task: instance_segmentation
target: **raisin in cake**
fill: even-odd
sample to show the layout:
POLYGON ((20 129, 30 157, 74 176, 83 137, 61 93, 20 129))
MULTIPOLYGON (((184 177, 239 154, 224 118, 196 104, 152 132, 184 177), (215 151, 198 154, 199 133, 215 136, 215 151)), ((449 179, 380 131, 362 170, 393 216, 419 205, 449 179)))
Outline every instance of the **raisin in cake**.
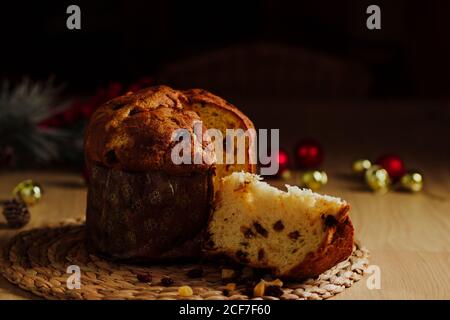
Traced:
POLYGON ((293 186, 287 186, 287 193, 267 184, 258 175, 235 172, 221 180, 220 188, 216 194, 214 208, 208 227, 208 239, 205 243, 205 250, 210 254, 223 254, 243 264, 258 268, 270 268, 274 275, 286 278, 299 279, 316 276, 348 257, 352 253, 353 239, 353 227, 348 215, 349 205, 341 199, 317 194, 311 191, 293 186))

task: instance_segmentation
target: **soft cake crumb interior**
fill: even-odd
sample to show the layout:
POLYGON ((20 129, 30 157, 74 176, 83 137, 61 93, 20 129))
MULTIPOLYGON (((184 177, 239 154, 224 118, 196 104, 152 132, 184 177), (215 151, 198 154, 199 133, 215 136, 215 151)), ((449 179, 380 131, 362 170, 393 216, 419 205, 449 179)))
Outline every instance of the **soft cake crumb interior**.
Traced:
POLYGON ((211 221, 209 230, 217 251, 235 255, 239 259, 256 267, 269 268, 277 268, 276 273, 282 273, 291 269, 304 259, 309 252, 314 252, 321 244, 325 236, 324 215, 336 215, 344 203, 341 199, 317 194, 309 190, 287 185, 287 192, 282 191, 262 181, 259 176, 247 173, 236 172, 222 179, 219 192, 220 192, 211 221))
MULTIPOLYGON (((214 105, 206 103, 202 104, 200 102, 185 106, 188 109, 194 111, 199 115, 203 123, 208 130, 212 128, 220 130, 225 140, 227 129, 243 129, 241 121, 234 113, 225 109, 219 109, 214 105)), ((216 164, 216 173, 217 181, 233 172, 242 171, 248 171, 248 164, 249 162, 248 151, 245 156, 245 164, 239 164, 235 163, 229 164, 225 164, 225 141, 222 142, 224 147, 223 152, 223 159, 222 164, 216 164)), ((237 152, 236 141, 235 143, 234 154, 236 155, 237 152)), ((248 150, 248 139, 246 139, 246 150, 248 150)), ((236 162, 236 156, 235 157, 235 162, 236 162)))

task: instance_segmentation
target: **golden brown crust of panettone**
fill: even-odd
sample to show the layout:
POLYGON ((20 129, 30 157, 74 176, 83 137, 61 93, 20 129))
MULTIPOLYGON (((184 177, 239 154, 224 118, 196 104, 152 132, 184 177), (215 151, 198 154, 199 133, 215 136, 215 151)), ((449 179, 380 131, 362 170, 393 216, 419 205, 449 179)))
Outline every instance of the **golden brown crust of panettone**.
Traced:
POLYGON ((336 217, 337 223, 332 226, 328 226, 327 234, 322 244, 317 251, 309 253, 302 262, 282 276, 285 278, 290 279, 304 279, 316 276, 324 272, 340 262, 348 258, 352 252, 354 241, 354 229, 348 213, 351 207, 348 204, 343 207, 336 217))
MULTIPOLYGON (((223 112, 226 112, 231 114, 235 120, 239 122, 235 127, 243 129, 245 131, 249 129, 255 129, 253 122, 243 113, 236 107, 225 100, 205 90, 196 88, 183 91, 183 94, 188 98, 188 104, 200 103, 201 104, 210 104, 215 106, 223 112)), ((252 173, 256 173, 256 164, 246 163, 246 171, 252 173)))
MULTIPOLYGON (((172 173, 187 173, 195 171, 204 171, 210 168, 206 161, 201 164, 191 164, 175 165, 171 159, 171 151, 176 142, 171 141, 172 133, 177 129, 183 128, 188 130, 193 138, 194 134, 194 121, 202 121, 197 114, 184 108, 182 103, 187 101, 185 96, 179 91, 174 90, 166 86, 158 86, 145 89, 119 97, 109 101, 97 109, 89 121, 85 135, 85 152, 88 169, 93 163, 116 169, 128 171, 134 171, 161 170, 172 173)), ((204 153, 204 157, 214 160, 214 152, 209 150, 204 153)), ((206 145, 201 136, 196 136, 202 143, 198 145, 205 149, 206 145)), ((194 151, 194 143, 192 138, 192 153, 194 151)))

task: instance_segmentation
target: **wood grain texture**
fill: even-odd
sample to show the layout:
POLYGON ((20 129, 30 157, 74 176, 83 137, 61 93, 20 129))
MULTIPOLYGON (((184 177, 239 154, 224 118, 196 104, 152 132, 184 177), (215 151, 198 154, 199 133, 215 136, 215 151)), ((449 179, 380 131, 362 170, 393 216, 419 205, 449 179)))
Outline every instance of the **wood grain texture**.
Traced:
MULTIPOLYGON (((426 191, 416 195, 398 192, 392 192, 382 196, 375 195, 363 189, 357 189, 360 184, 334 170, 329 170, 330 183, 324 188, 322 192, 346 198, 352 206, 350 213, 355 226, 356 236, 371 252, 370 263, 380 266, 381 272, 381 290, 369 290, 366 285, 367 277, 336 297, 336 299, 450 299, 450 276, 448 272, 450 264, 450 197, 448 172, 435 167, 427 169, 429 173, 426 191)), ((86 191, 81 177, 75 174, 60 172, 18 172, 0 174, 0 199, 10 198, 10 191, 15 184, 24 179, 31 177, 42 184, 45 192, 43 201, 31 208, 32 220, 26 228, 33 228, 45 222, 60 220, 71 217, 82 217, 85 211, 86 191)), ((29 299, 35 297, 15 287, 0 277, 0 299, 29 299)), ((0 244, 3 245, 16 231, 9 230, 2 224, 0 228, 0 244)), ((275 185, 283 186, 284 182, 273 181, 275 185)), ((1 216, 0 224, 5 222, 1 216)))

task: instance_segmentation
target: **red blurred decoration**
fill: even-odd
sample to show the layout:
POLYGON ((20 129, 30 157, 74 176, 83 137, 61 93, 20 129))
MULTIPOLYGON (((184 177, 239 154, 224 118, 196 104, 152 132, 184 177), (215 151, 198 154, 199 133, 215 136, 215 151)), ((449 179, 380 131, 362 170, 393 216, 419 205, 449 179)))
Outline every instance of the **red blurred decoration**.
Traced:
POLYGON ((289 168, 289 162, 290 164, 288 153, 283 149, 279 149, 277 161, 279 166, 278 174, 280 174, 284 171, 289 168))
POLYGON ((318 142, 312 139, 304 139, 299 142, 296 147, 295 152, 297 165, 301 168, 316 168, 318 167, 323 163, 324 155, 322 147, 318 142))
POLYGON ((391 154, 387 154, 389 155, 384 155, 377 159, 375 163, 383 167, 388 173, 391 178, 391 179, 396 180, 400 179, 405 173, 406 172, 404 162, 399 156, 391 154))

